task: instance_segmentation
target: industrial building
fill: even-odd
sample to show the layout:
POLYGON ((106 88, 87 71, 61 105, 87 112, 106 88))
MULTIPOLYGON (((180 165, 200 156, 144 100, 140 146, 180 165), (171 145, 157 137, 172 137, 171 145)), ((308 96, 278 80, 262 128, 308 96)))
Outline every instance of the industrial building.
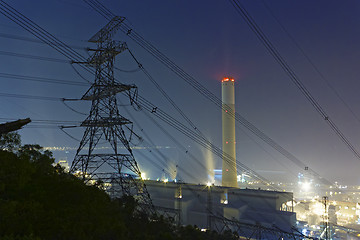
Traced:
POLYGON ((203 229, 214 229, 215 225, 221 224, 213 216, 224 217, 228 219, 255 225, 260 224, 267 227, 271 227, 275 226, 285 231, 292 231, 292 227, 296 225, 296 215, 293 211, 293 194, 286 192, 269 191, 250 189, 243 189, 210 185, 200 185, 170 182, 147 180, 145 183, 155 206, 160 206, 165 209, 173 209, 177 212, 179 224, 188 225, 195 225, 203 229))

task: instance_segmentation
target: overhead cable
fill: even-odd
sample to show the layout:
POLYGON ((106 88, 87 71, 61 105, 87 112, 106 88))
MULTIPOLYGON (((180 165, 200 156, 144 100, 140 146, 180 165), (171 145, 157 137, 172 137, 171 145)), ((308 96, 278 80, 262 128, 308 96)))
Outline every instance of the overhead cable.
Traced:
MULTIPOLYGON (((202 95, 209 100, 218 107, 229 114, 231 114, 235 119, 238 122, 263 141, 284 156, 291 161, 301 169, 308 169, 307 171, 318 178, 322 183, 332 185, 332 183, 319 175, 316 171, 312 170, 311 168, 285 149, 259 129, 242 116, 237 112, 233 113, 227 105, 223 105, 221 99, 211 92, 194 78, 182 69, 171 60, 163 54, 154 46, 140 35, 131 27, 127 24, 125 20, 119 29, 141 47, 152 55, 177 75, 191 86, 202 95)), ((108 16, 104 11, 102 15, 106 15, 105 19, 110 19, 115 15, 108 10, 108 16)), ((94 8, 94 5, 89 4, 89 0, 83 0, 87 3, 94 8)), ((94 0, 90 1, 93 2, 94 0)))
POLYGON ((250 28, 265 47, 274 58, 279 64, 295 85, 307 99, 322 118, 330 127, 333 131, 340 139, 359 161, 360 159, 360 154, 353 145, 346 137, 327 113, 309 91, 291 68, 270 41, 261 29, 252 18, 246 10, 239 0, 229 0, 234 7, 238 14, 243 18, 250 28))
POLYGON ((360 123, 360 119, 355 113, 353 110, 341 96, 337 90, 335 88, 325 76, 319 69, 309 56, 296 40, 289 32, 285 27, 275 15, 271 9, 265 1, 266 0, 262 0, 262 2, 271 15, 279 25, 284 32, 288 37, 294 44, 309 63, 320 77, 333 92, 336 96, 349 111, 358 122, 360 123))
POLYGON ((14 74, 6 73, 0 73, 0 78, 9 79, 15 79, 25 81, 41 82, 46 83, 51 83, 68 85, 79 86, 88 86, 90 85, 82 82, 78 82, 61 79, 57 79, 41 77, 31 76, 14 74))
MULTIPOLYGON (((31 33, 35 36, 48 44, 53 48, 59 52, 70 60, 77 62, 87 62, 86 59, 74 50, 64 43, 63 43, 55 37, 39 26, 10 6, 2 0, 0 0, 0 12, 13 21, 31 33)), ((181 124, 176 124, 168 118, 163 116, 162 114, 159 118, 188 137, 196 142, 196 141, 202 146, 214 152, 219 156, 222 156, 222 151, 220 148, 216 147, 203 137, 198 135, 199 134, 194 134, 192 130, 185 127, 181 124)), ((155 106, 140 96, 138 96, 138 100, 141 99, 143 107, 148 111, 152 112, 155 106)), ((263 182, 269 182, 257 174, 252 170, 240 163, 237 163, 245 170, 256 178, 263 182)), ((94 74, 94 70, 88 66, 84 64, 79 64, 82 68, 91 73, 94 74)), ((226 155, 224 152, 225 161, 231 161, 231 157, 226 155)), ((54 98, 48 98, 48 100, 61 100, 54 98)), ((126 92, 127 93, 122 92, 125 94, 131 94, 126 92)), ((18 97, 22 97, 19 94, 18 97)), ((43 100, 47 100, 44 97, 43 100)))

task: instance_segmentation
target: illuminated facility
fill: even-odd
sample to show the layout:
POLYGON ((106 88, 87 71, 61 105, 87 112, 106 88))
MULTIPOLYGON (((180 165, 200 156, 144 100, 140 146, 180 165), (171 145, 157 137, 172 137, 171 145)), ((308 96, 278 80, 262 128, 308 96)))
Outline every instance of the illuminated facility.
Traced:
POLYGON ((195 225, 203 229, 211 229, 215 230, 216 226, 223 227, 216 217, 239 221, 239 222, 255 225, 260 224, 263 226, 271 227, 275 226, 280 229, 291 232, 292 227, 296 225, 296 215, 293 211, 293 193, 286 192, 270 191, 255 189, 242 189, 238 188, 236 165, 235 136, 235 104, 234 79, 229 77, 222 79, 222 143, 223 149, 222 170, 218 170, 214 171, 215 179, 221 178, 221 186, 216 186, 210 183, 206 185, 172 182, 167 179, 163 181, 158 181, 146 180, 145 182, 153 203, 157 209, 172 212, 176 217, 179 223, 185 225, 195 225))
POLYGON ((243 189, 219 186, 181 183, 177 182, 159 181, 146 180, 145 182, 152 199, 154 206, 159 206, 163 209, 171 210, 177 214, 177 220, 184 225, 195 225, 202 229, 210 229, 214 230, 223 224, 220 220, 219 222, 216 217, 223 217, 243 223, 255 225, 260 224, 263 226, 271 227, 275 226, 285 231, 292 231, 291 227, 296 225, 296 215, 293 211, 293 194, 288 192, 269 191, 254 189, 243 189))

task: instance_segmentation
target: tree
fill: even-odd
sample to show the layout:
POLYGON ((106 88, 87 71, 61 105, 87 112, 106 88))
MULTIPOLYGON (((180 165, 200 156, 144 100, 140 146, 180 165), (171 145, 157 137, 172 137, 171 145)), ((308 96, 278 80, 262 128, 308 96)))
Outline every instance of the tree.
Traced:
POLYGON ((0 134, 0 149, 2 150, 6 150, 12 152, 18 149, 21 143, 20 136, 17 132, 12 132, 10 133, 0 134))
MULTIPOLYGON (((6 150, 0 150, 0 239, 17 240, 35 240, 46 239, 63 240, 102 239, 111 240, 128 239, 155 240, 160 239, 169 240, 194 239, 229 240, 236 239, 233 234, 223 235, 213 232, 204 233, 192 226, 179 227, 163 217, 154 218, 137 212, 137 201, 133 197, 127 196, 112 200, 100 186, 103 184, 87 185, 80 179, 66 172, 59 166, 53 166, 54 159, 51 152, 45 151, 38 145, 25 145, 18 148, 13 143, 13 147, 6 150)), ((15 143, 10 136, 10 142, 15 143)), ((6 146, 11 145, 5 141, 6 146)))

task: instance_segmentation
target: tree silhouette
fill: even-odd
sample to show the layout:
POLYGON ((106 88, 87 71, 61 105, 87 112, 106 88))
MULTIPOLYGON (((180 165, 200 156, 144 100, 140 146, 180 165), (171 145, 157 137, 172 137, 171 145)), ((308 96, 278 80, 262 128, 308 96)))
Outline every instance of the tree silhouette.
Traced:
POLYGON ((45 151, 38 145, 26 145, 19 147, 20 143, 18 135, 13 135, 5 141, 3 146, 12 146, 0 151, 0 239, 15 240, 33 240, 46 239, 57 240, 64 239, 68 240, 93 239, 99 240, 135 239, 148 240, 167 239, 171 240, 190 239, 236 239, 233 234, 222 235, 212 232, 204 233, 192 226, 180 227, 161 217, 157 218, 150 218, 144 214, 139 214, 135 210, 137 203, 134 198, 127 196, 112 200, 101 187, 101 183, 88 186, 76 177, 65 172, 59 165, 53 166, 54 160, 51 152, 45 151))

